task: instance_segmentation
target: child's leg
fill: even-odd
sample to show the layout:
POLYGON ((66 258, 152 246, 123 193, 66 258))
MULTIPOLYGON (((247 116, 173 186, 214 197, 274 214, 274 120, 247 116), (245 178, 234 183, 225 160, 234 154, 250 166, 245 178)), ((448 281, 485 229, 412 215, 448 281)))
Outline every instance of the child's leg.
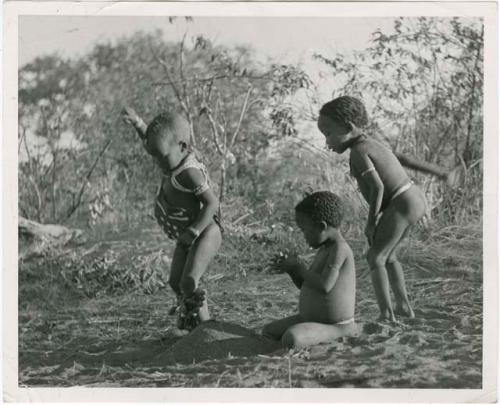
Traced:
POLYGON ((414 313, 409 302, 408 295, 406 289, 403 270, 401 264, 397 258, 398 247, 401 241, 406 235, 411 225, 415 224, 425 215, 426 209, 426 205, 425 196, 418 187, 414 186, 408 190, 393 201, 393 205, 398 213, 405 218, 408 223, 407 227, 391 252, 386 263, 390 284, 395 296, 396 304, 396 313, 413 318, 414 313))
MULTIPOLYGON (((194 244, 189 250, 180 282, 180 286, 182 293, 185 297, 191 297, 198 286, 199 280, 206 270, 211 261, 212 261, 221 245, 222 239, 221 232, 219 226, 215 224, 210 224, 197 239, 194 244)), ((205 301, 204 305, 200 310, 200 320, 209 320, 208 308, 205 301)))
POLYGON ((343 325, 332 325, 313 322, 303 322, 291 326, 283 335, 281 339, 282 342, 285 347, 294 348, 301 348, 322 343, 330 342, 344 336, 352 336, 358 333, 358 327, 354 322, 343 325))
POLYGON ((182 294, 181 293, 180 283, 185 265, 188 253, 187 249, 186 249, 180 245, 176 245, 173 255, 171 264, 171 268, 168 282, 173 291, 178 295, 182 294))
POLYGON ((287 317, 270 323, 264 326, 262 333, 263 336, 276 340, 280 340, 285 332, 292 326, 302 322, 302 320, 299 315, 292 315, 294 316, 287 317))
POLYGON ((386 264, 390 283, 395 297, 396 305, 395 312, 397 315, 401 315, 413 318, 415 316, 409 301, 405 283, 404 274, 402 266, 398 259, 396 253, 399 247, 396 247, 390 255, 386 264))
POLYGON ((401 239, 409 225, 408 220, 395 209, 391 204, 384 212, 376 227, 373 243, 368 252, 367 258, 371 271, 372 281, 381 314, 381 318, 395 321, 394 313, 392 308, 386 263, 390 255, 401 239))

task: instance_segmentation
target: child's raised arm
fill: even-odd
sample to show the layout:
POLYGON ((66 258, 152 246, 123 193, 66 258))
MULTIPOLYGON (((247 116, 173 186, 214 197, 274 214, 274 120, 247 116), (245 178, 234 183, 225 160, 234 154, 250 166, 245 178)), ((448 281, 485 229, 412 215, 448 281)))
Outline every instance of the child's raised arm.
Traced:
POLYGON ((362 193, 368 201, 369 207, 369 213, 365 233, 371 245, 374 230, 376 225, 377 218, 380 212, 382 204, 384 192, 384 186, 380 177, 375 168, 374 164, 368 155, 364 153, 361 153, 353 149, 351 152, 351 163, 357 174, 357 179, 362 193))
POLYGON ((125 122, 132 125, 135 129, 139 136, 143 142, 145 141, 147 126, 146 124, 131 107, 124 107, 122 111, 122 117, 125 122))

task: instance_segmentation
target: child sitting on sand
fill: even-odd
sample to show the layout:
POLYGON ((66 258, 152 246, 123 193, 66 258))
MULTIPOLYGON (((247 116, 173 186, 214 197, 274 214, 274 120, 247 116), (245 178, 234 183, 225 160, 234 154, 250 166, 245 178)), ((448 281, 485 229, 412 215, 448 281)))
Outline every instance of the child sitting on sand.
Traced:
POLYGON ((356 179, 361 192, 369 205, 369 213, 365 232, 369 245, 367 258, 371 271, 373 285, 381 314, 380 318, 395 321, 394 313, 409 317, 415 317, 409 302, 405 285, 403 269, 396 255, 398 246, 410 227, 424 216, 426 208, 425 198, 422 192, 409 178, 395 155, 386 147, 360 130, 368 121, 366 110, 362 102, 354 97, 344 96, 335 99, 322 106, 318 123, 319 130, 325 135, 328 147, 339 154, 343 153, 346 149, 350 149, 350 172, 356 179), (389 283, 394 293, 396 303, 395 312, 392 308, 389 283))
POLYGON ((122 112, 124 121, 134 126, 147 151, 158 163, 163 173, 163 177, 155 200, 155 217, 168 237, 177 241, 172 260, 169 284, 177 296, 178 304, 179 315, 177 325, 181 329, 191 330, 201 322, 210 319, 205 291, 198 288, 199 281, 221 245, 221 230, 216 214, 219 204, 217 198, 211 189, 206 167, 197 160, 189 145, 189 130, 188 123, 181 115, 170 113, 163 113, 154 118, 148 127, 132 109, 126 108, 122 112))
POLYGON ((339 230, 343 214, 343 207, 339 197, 332 193, 324 191, 310 194, 296 206, 296 222, 309 245, 318 250, 313 262, 309 269, 296 257, 290 256, 275 264, 276 270, 288 273, 300 291, 298 314, 267 324, 263 330, 263 335, 281 341, 284 346, 298 348, 330 341, 341 337, 355 334, 357 329, 354 319, 355 297, 355 266, 352 252, 339 230))

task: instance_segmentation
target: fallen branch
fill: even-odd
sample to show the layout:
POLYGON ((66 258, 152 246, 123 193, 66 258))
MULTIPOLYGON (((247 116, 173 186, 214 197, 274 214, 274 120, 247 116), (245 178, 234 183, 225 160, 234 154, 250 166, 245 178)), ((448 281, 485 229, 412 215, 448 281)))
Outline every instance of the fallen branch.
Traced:
POLYGON ((82 236, 83 232, 78 229, 71 229, 64 226, 53 224, 42 224, 19 216, 18 223, 18 227, 20 243, 19 258, 23 260, 42 254, 46 251, 51 248, 64 246, 70 242, 76 240, 82 236))

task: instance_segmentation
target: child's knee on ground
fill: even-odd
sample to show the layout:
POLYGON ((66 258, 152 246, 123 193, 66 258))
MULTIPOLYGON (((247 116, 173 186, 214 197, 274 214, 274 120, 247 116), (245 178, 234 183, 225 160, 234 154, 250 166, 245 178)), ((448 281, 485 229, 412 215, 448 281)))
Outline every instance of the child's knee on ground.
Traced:
POLYGON ((282 345, 288 348, 301 348, 323 343, 332 342, 339 338, 346 336, 352 336, 359 335, 359 326, 354 322, 344 325, 309 323, 297 324, 286 330, 281 339, 282 345))
POLYGON ((300 323, 295 325, 294 325, 287 329, 281 338, 282 345, 289 348, 300 348, 312 345, 317 343, 322 340, 325 340, 324 334, 324 330, 319 330, 311 323, 300 323))
POLYGON ((300 348, 304 347, 308 345, 306 341, 301 335, 300 331, 295 328, 290 328, 282 335, 281 340, 281 342, 284 347, 291 348, 300 348))

